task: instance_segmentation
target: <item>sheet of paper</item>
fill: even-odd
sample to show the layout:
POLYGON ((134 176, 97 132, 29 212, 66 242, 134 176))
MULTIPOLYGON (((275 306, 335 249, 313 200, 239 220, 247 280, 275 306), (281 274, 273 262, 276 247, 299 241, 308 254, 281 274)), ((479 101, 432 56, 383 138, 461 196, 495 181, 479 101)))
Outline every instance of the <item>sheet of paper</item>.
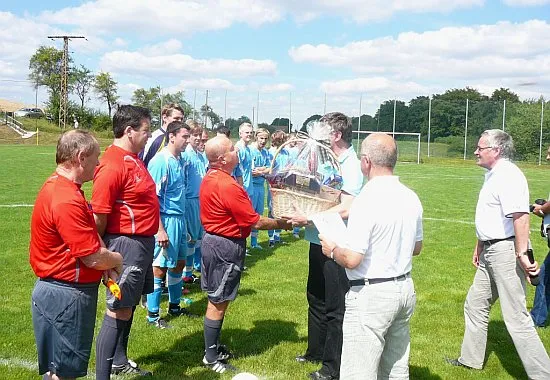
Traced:
POLYGON ((338 246, 342 247, 346 246, 347 227, 339 214, 334 212, 330 213, 325 212, 323 213, 319 213, 312 216, 311 215, 311 219, 320 233, 337 244, 338 246))

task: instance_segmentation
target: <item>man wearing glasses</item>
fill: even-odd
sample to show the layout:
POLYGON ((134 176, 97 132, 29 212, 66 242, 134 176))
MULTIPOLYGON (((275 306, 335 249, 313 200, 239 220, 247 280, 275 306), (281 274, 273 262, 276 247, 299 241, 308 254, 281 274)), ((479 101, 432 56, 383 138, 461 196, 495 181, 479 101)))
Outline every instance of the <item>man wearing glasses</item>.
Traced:
POLYGON ((513 142, 511 136, 500 130, 494 129, 483 132, 479 140, 475 153, 478 165, 488 170, 480 192, 476 209, 475 220, 477 240, 473 253, 472 263, 477 269, 473 284, 468 293, 464 306, 465 330, 460 357, 456 359, 446 359, 449 364, 474 369, 482 369, 484 364, 490 308, 500 297, 503 318, 529 379, 550 379, 550 359, 535 329, 534 324, 526 308, 525 284, 526 276, 536 276, 539 272, 538 264, 530 262, 526 254, 529 236, 529 192, 526 178, 519 168, 510 161, 513 150, 513 142))

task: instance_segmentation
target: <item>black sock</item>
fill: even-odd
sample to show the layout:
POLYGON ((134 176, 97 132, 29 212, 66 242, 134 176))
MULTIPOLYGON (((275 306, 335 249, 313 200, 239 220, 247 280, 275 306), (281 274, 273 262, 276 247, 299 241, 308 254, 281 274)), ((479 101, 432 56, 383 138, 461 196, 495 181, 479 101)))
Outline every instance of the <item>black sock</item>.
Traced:
POLYGON ((212 320, 205 317, 204 320, 204 330, 205 352, 206 360, 210 363, 216 361, 218 356, 217 349, 219 343, 219 339, 223 322, 223 320, 212 320))
POLYGON ((129 337, 134 315, 135 307, 133 307, 132 315, 128 321, 124 330, 120 336, 118 340, 115 353, 113 359, 113 365, 125 365, 128 361, 127 353, 128 349, 128 343, 129 337))
POLYGON ((121 334, 123 333, 128 321, 118 320, 105 314, 104 319, 96 340, 96 380, 110 380, 111 367, 116 347, 121 334))

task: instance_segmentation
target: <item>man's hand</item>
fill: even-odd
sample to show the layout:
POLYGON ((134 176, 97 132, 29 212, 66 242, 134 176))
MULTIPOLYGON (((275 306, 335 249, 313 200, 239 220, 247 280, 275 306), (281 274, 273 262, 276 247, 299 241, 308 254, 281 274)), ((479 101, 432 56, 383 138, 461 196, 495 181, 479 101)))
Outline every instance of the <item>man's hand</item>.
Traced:
POLYGON ((336 248, 336 244, 332 241, 327 238, 324 235, 320 234, 318 234, 321 243, 322 249, 322 251, 325 256, 330 258, 331 254, 332 251, 336 248))
POLYGON ((540 217, 544 217, 544 214, 541 209, 542 209, 543 205, 533 204, 533 214, 534 214, 540 217))
POLYGON ((162 248, 167 248, 169 244, 169 239, 167 234, 165 230, 162 228, 161 230, 160 228, 155 237, 156 237, 157 245, 162 248))
POLYGON ((526 274, 533 277, 538 275, 540 271, 540 269, 538 266, 538 262, 531 263, 527 255, 523 253, 518 259, 522 268, 523 268, 526 274))
POLYGON ((306 226, 309 222, 307 217, 299 207, 294 203, 293 202, 292 206, 294 213, 290 215, 283 215, 282 218, 287 219, 288 219, 290 223, 294 226, 299 227, 306 226))
POLYGON ((479 253, 477 247, 476 247, 473 252, 472 263, 476 268, 479 267, 479 253))

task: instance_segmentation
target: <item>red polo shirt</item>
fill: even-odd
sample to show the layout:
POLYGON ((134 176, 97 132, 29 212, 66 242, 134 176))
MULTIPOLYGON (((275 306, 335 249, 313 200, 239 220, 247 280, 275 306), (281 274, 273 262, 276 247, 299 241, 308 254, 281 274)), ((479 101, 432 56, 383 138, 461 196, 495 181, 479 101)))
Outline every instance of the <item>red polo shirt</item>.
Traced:
POLYGON ((31 220, 30 257, 30 264, 35 274, 41 278, 50 278, 62 281, 78 283, 88 283, 99 282, 103 272, 86 267, 79 258, 96 252, 101 248, 92 211, 85 199, 82 191, 79 185, 60 175, 54 174, 45 182, 38 195, 34 207, 31 220))
POLYGON ((108 214, 105 233, 117 234, 151 236, 157 233, 159 225, 159 203, 156 194, 156 185, 144 165, 137 155, 112 144, 104 153, 95 172, 91 203, 95 214, 108 214))
POLYGON ((199 192, 200 210, 200 218, 205 231, 214 234, 232 238, 245 238, 249 236, 251 231, 251 227, 260 219, 260 215, 255 212, 248 196, 243 187, 239 185, 232 176, 218 169, 210 169, 203 179, 199 192))

